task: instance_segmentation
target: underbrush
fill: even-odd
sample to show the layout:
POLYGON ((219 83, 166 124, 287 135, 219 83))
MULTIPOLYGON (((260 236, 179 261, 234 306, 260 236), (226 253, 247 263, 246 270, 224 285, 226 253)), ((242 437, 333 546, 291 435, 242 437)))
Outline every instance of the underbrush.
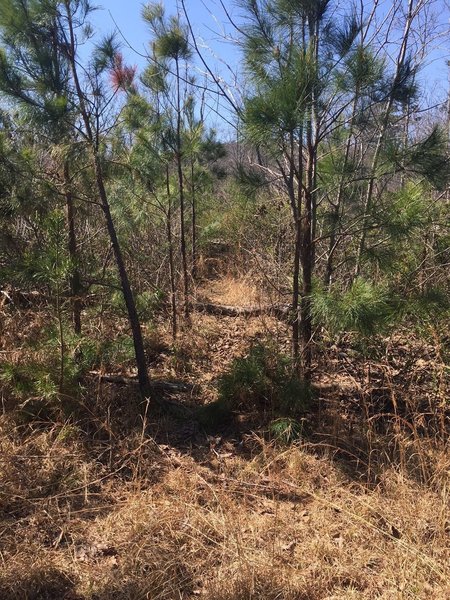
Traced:
POLYGON ((199 409, 198 416, 201 424, 210 430, 219 427, 231 419, 234 412, 256 412, 263 423, 268 418, 272 420, 271 430, 278 438, 292 441, 298 437, 301 431, 301 426, 298 420, 310 407, 312 396, 311 388, 294 373, 291 360, 279 352, 271 340, 251 346, 244 356, 235 358, 229 368, 218 378, 218 400, 199 409))
MULTIPOLYGON (((450 524, 448 513, 450 460, 447 437, 448 417, 445 347, 413 339, 392 338, 361 349, 351 339, 323 346, 316 364, 313 390, 296 378, 282 342, 271 334, 273 323, 229 320, 194 315, 195 333, 184 334, 173 348, 163 330, 159 336, 148 330, 148 343, 154 351, 152 366, 162 378, 176 376, 200 385, 202 396, 214 400, 176 417, 155 412, 151 403, 140 403, 133 388, 103 384, 97 373, 127 371, 129 350, 119 325, 112 340, 99 336, 91 346, 67 337, 66 355, 74 360, 71 400, 58 389, 58 346, 43 343, 42 332, 31 328, 16 350, 12 342, 1 367, 2 411, 0 418, 0 596, 1 600, 192 600, 197 597, 218 600, 446 600, 450 594, 448 551, 450 524)), ((186 392, 171 399, 178 405, 192 406, 193 398, 186 392)))
POLYGON ((450 524, 448 520, 448 454, 435 450, 434 483, 420 484, 385 462, 377 487, 368 487, 351 477, 326 456, 300 443, 283 448, 255 434, 203 443, 194 452, 158 441, 138 427, 112 442, 91 439, 77 426, 55 424, 52 428, 22 430, 2 416, 0 467, 2 482, 0 509, 2 544, 0 591, 1 600, 145 600, 209 598, 228 600, 289 600, 430 598, 444 600, 448 595, 448 564, 446 548, 450 524))
MULTIPOLYGON (((111 325, 113 316, 107 314, 87 320, 84 335, 74 335, 69 322, 63 321, 61 331, 54 324, 49 308, 42 307, 36 312, 12 310, 3 312, 4 328, 8 334, 5 338, 0 364, 0 389, 3 394, 3 407, 20 425, 37 421, 58 421, 75 418, 85 411, 83 404, 86 389, 91 379, 100 377, 105 373, 133 373, 134 363, 134 349, 132 340, 123 321, 117 321, 115 327, 111 325)), ((147 324, 144 342, 147 354, 151 359, 167 348, 157 334, 153 325, 147 324)))

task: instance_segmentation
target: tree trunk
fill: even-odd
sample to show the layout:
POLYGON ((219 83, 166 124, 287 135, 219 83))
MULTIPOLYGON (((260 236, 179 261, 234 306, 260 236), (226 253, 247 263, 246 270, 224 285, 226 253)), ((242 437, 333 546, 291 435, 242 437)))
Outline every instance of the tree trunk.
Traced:
POLYGON ((80 295, 82 287, 81 284, 81 279, 78 267, 78 254, 77 241, 75 227, 75 210, 72 192, 71 192, 70 169, 67 159, 64 164, 64 190, 66 202, 68 234, 68 248, 71 264, 70 286, 71 292, 72 318, 75 335, 81 335, 82 328, 81 323, 81 306, 82 304, 80 295))
POLYGON ((196 310, 207 314, 230 317, 256 317, 264 315, 271 316, 283 321, 290 321, 292 309, 291 305, 255 306, 237 306, 223 305, 201 302, 195 302, 191 306, 196 310))
POLYGON ((302 230, 302 209, 303 187, 303 126, 301 126, 298 133, 298 147, 296 156, 295 154, 295 139, 291 135, 290 144, 290 160, 291 164, 289 177, 287 182, 293 215, 295 230, 294 265, 293 270, 292 311, 292 354, 295 372, 300 375, 301 366, 300 345, 300 280, 301 258, 302 230), (297 190, 295 190, 294 181, 294 172, 293 165, 297 157, 297 190))
POLYGON ((172 226, 172 209, 170 189, 169 178, 169 168, 167 165, 166 170, 166 184, 168 203, 168 209, 166 219, 167 234, 169 250, 169 271, 171 294, 172 325, 172 335, 174 341, 177 336, 177 314, 176 291, 175 271, 174 260, 172 226))
POLYGON ((138 378, 141 392, 144 396, 148 395, 150 389, 148 372, 141 327, 139 317, 137 311, 135 302, 123 257, 109 205, 103 179, 103 175, 99 159, 95 152, 93 160, 94 160, 96 180, 100 198, 117 266, 122 290, 127 309, 130 326, 132 333, 135 354, 138 373, 138 378))
MULTIPOLYGON (((302 268, 302 298, 300 308, 300 331, 302 343, 302 371, 304 380, 309 383, 311 379, 312 355, 312 336, 313 332, 312 323, 312 277, 314 269, 315 255, 315 245, 314 241, 316 226, 316 188, 317 166, 317 138, 316 105, 315 93, 312 92, 309 115, 306 125, 306 148, 307 152, 306 181, 304 196, 304 213, 302 219, 302 235, 300 256, 302 268)), ((319 24, 315 17, 311 17, 309 23, 309 43, 312 44, 316 61, 318 61, 319 41, 319 24)))
POLYGON ((302 371, 305 381, 310 381, 311 377, 312 349, 311 345, 312 339, 312 325, 311 304, 312 284, 313 262, 312 226, 313 202, 311 191, 309 188, 305 194, 305 213, 303 217, 303 221, 301 247, 300 253, 302 269, 302 295, 300 307, 300 330, 302 345, 302 371))
POLYGON ((401 74, 401 70, 404 64, 407 52, 409 36, 413 20, 415 16, 415 11, 413 6, 414 0, 408 0, 408 10, 403 35, 396 63, 396 68, 391 91, 387 100, 384 114, 373 157, 368 185, 364 205, 362 232, 358 245, 354 274, 354 278, 358 278, 361 272, 362 260, 366 246, 366 242, 370 213, 372 206, 373 195, 375 187, 376 171, 381 153, 383 143, 387 132, 392 109, 394 104, 394 90, 401 74))
POLYGON ((192 223, 192 258, 191 273, 193 281, 195 281, 197 276, 197 222, 196 199, 196 193, 194 175, 194 162, 191 158, 191 202, 192 202, 191 206, 192 212, 191 211, 192 223))
POLYGON ((353 102, 348 135, 347 137, 341 176, 339 182, 337 198, 333 207, 332 218, 332 226, 330 235, 324 279, 324 285, 328 290, 331 285, 334 268, 334 255, 339 243, 337 231, 343 209, 344 199, 344 191, 347 169, 349 161, 351 145, 354 129, 354 121, 359 98, 359 88, 357 87, 355 92, 355 96, 353 102))
POLYGON ((92 129, 88 110, 86 106, 85 97, 78 76, 76 57, 76 42, 73 25, 73 15, 70 0, 65 0, 66 11, 69 34, 69 48, 66 48, 79 105, 80 113, 84 124, 86 137, 91 149, 92 160, 97 188, 105 218, 118 270, 122 290, 127 310, 134 346, 140 391, 143 397, 149 396, 150 384, 140 322, 135 303, 112 216, 104 183, 103 173, 98 151, 98 141, 92 129))
POLYGON ((182 261, 184 301, 184 317, 189 320, 189 278, 187 258, 186 240, 185 231, 185 208, 184 185, 182 166, 181 121, 181 103, 180 86, 179 63, 177 58, 176 63, 177 95, 177 150, 176 154, 178 178, 180 206, 180 246, 182 261))
POLYGON ((295 243, 294 254, 293 277, 292 304, 292 354, 295 370, 299 373, 300 365, 300 339, 299 306, 300 294, 299 290, 300 284, 300 259, 302 234, 301 219, 298 215, 295 225, 295 243))

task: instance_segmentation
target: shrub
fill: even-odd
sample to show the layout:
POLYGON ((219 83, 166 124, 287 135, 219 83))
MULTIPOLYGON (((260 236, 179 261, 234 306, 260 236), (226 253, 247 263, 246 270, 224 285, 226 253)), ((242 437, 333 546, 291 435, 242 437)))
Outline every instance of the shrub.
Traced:
POLYGON ((0 369, 0 386, 2 390, 11 401, 14 408, 15 416, 19 422, 25 423, 36 419, 43 420, 51 420, 59 414, 60 409, 58 388, 54 373, 49 371, 44 365, 34 362, 21 365, 10 363, 4 363, 0 369))
POLYGON ((219 400, 205 405, 198 408, 196 412, 196 417, 199 424, 208 432, 213 432, 222 427, 229 424, 232 418, 232 414, 230 410, 223 401, 219 400))
POLYGON ((339 332, 343 331, 354 332, 369 336, 387 329, 392 320, 395 309, 395 303, 385 287, 376 285, 358 278, 347 291, 343 291, 337 287, 328 291, 318 288, 314 291, 312 308, 314 321, 325 325, 333 332, 339 332))
POLYGON ((270 402, 272 394, 272 379, 270 375, 273 365, 269 365, 269 354, 263 346, 259 344, 251 348, 247 356, 237 358, 233 362, 228 371, 221 376, 218 383, 218 388, 219 398, 230 410, 246 408, 248 409, 258 406, 267 406, 270 402))
POLYGON ((108 369, 112 368, 116 368, 125 364, 132 364, 134 357, 134 350, 133 341, 131 337, 127 335, 119 335, 114 339, 106 340, 99 344, 97 352, 96 362, 108 369))
MULTIPOLYGON (((165 296, 163 291, 159 289, 152 291, 145 291, 136 295, 135 298, 137 312, 141 321, 151 321, 156 313, 160 310, 163 305, 165 300, 165 296)), ((124 317, 127 315, 127 311, 122 291, 118 291, 113 293, 110 300, 113 311, 117 314, 124 317)))
POLYGON ((282 417, 272 421, 269 427, 269 431, 273 438, 282 443, 289 444, 299 439, 302 433, 302 423, 298 420, 286 417, 282 417))
POLYGON ((280 353, 270 343, 266 345, 260 344, 253 345, 246 356, 235 359, 227 372, 222 375, 218 383, 219 398, 230 410, 247 409, 259 409, 268 410, 285 415, 294 415, 305 410, 310 398, 310 391, 309 386, 294 376, 291 359, 280 353))
POLYGON ((258 344, 252 346, 247 354, 234 360, 227 371, 218 380, 218 400, 199 409, 198 414, 198 420, 206 429, 214 429, 230 420, 233 412, 240 411, 257 411, 261 413, 293 418, 305 411, 308 405, 311 395, 310 387, 295 376, 293 372, 291 360, 277 351, 272 344, 258 344))

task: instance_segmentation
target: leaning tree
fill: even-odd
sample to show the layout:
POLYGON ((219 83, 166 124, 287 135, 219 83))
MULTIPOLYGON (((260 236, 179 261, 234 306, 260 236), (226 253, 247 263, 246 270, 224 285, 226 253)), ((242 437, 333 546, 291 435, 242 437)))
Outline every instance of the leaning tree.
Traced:
MULTIPOLYGON (((80 47, 92 34, 89 17, 93 9, 88 0, 2 0, 0 6, 0 27, 3 43, 0 59, 1 88, 3 93, 42 117, 50 115, 55 124, 53 135, 60 138, 60 142, 67 142, 68 138, 83 145, 87 154, 93 181, 98 198, 98 205, 103 213, 116 263, 133 339, 140 390, 146 396, 149 392, 149 380, 141 326, 131 285, 112 213, 105 180, 105 166, 107 150, 105 139, 114 124, 111 108, 117 91, 109 86, 109 74, 118 67, 115 58, 117 51, 112 38, 106 40, 96 48, 92 58, 85 62, 80 55, 80 47)), ((70 163, 66 161, 64 167, 66 201, 71 202, 70 177, 70 163)), ((134 72, 123 67, 121 75, 129 81, 134 72)), ((71 237, 70 248, 72 253, 76 248, 71 237)), ((72 237, 73 229, 69 224, 69 232, 72 237)))

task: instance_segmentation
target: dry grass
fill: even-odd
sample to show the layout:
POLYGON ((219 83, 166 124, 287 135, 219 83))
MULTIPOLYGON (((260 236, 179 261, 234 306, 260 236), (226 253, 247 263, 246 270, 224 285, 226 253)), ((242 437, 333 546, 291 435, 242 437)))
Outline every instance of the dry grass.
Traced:
MULTIPOLYGON (((150 415, 142 421, 127 390, 92 386, 83 392, 84 411, 77 420, 33 421, 18 426, 6 395, 0 425, 0 600, 235 600, 445 600, 450 597, 450 454, 445 439, 424 436, 420 412, 408 416, 414 427, 403 427, 399 410, 420 410, 419 393, 427 398, 426 406, 445 395, 444 385, 435 375, 441 368, 431 353, 429 366, 416 365, 410 375, 401 369, 408 351, 395 342, 391 363, 371 361, 369 378, 366 363, 353 356, 343 361, 332 354, 325 357, 329 379, 319 371, 320 411, 310 419, 315 434, 288 449, 268 441, 262 433, 236 430, 212 440, 200 432, 188 439, 183 424, 150 415), (380 431, 373 416, 362 417, 363 409, 382 387, 388 399, 396 401, 386 431, 380 431)), ((214 397, 213 379, 236 357, 246 352, 250 343, 270 336, 282 344, 287 332, 273 319, 235 319, 193 314, 192 330, 183 333, 172 352, 156 354, 152 374, 181 378, 201 385, 201 401, 214 397)), ((208 292, 210 299, 224 304, 255 305, 261 301, 250 280, 225 278, 208 292)), ((22 350, 23 340, 10 333, 0 345, 10 360, 20 362, 33 357, 22 350)), ((170 347, 170 331, 161 327, 159 341, 170 347)), ((30 320, 28 331, 36 337, 39 327, 30 320)))
POLYGON ((230 274, 221 277, 209 282, 206 290, 199 290, 199 293, 206 293, 211 302, 232 306, 260 306, 265 304, 261 291, 256 285, 250 275, 243 275, 236 277, 230 274))
MULTIPOLYGON (((429 598, 438 600, 448 598, 449 558, 448 485, 423 486, 388 468, 376 488, 370 489, 347 477, 330 459, 314 457, 301 446, 282 450, 255 436, 246 438, 243 446, 229 441, 213 448, 206 445, 199 459, 136 433, 122 442, 122 452, 108 469, 101 461, 101 444, 88 444, 77 430, 63 427, 29 433, 25 437, 3 418, 1 455, 2 501, 0 596, 3 600, 73 599, 110 600, 168 599, 204 597, 220 600, 274 599, 299 600, 429 598)), ((449 469, 442 456, 436 467, 449 469)))

